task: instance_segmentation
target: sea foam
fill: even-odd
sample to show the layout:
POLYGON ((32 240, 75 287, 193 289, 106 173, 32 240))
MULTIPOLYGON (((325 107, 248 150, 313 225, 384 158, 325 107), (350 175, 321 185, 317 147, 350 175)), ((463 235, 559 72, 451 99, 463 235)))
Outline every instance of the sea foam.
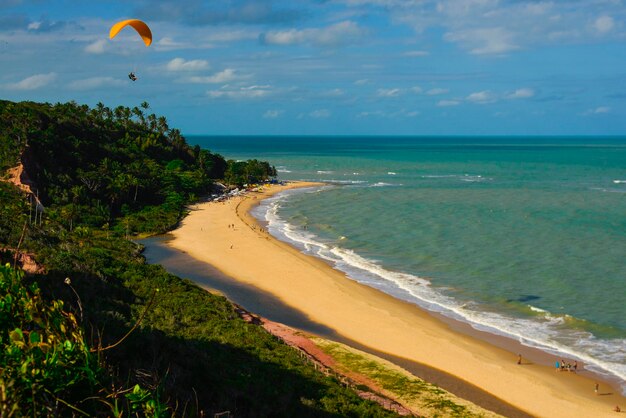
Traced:
POLYGON ((434 174, 430 175, 422 175, 419 177, 426 179, 450 179, 459 180, 465 182, 480 182, 489 181, 493 180, 493 178, 482 176, 484 175, 458 174, 434 174))
MULTIPOLYGON (((414 274, 389 270, 383 267, 380 262, 363 257, 352 250, 340 246, 348 239, 342 235, 338 240, 325 242, 310 231, 291 224, 280 217, 279 213, 281 206, 291 195, 312 191, 308 188, 290 190, 265 200, 253 212, 254 217, 268 222, 268 231, 276 237, 293 245, 305 253, 324 259, 351 279, 378 289, 395 297, 415 304, 421 307, 467 323, 476 329, 516 339, 522 344, 540 349, 556 356, 585 362, 586 368, 612 379, 621 380, 622 392, 626 395, 626 339, 601 339, 584 330, 565 327, 567 315, 556 315, 535 306, 527 305, 536 315, 529 317, 514 317, 495 311, 484 305, 471 301, 461 301, 447 294, 446 289, 434 287, 429 280, 414 274)), ((327 189, 333 186, 326 186, 315 191, 327 189)))

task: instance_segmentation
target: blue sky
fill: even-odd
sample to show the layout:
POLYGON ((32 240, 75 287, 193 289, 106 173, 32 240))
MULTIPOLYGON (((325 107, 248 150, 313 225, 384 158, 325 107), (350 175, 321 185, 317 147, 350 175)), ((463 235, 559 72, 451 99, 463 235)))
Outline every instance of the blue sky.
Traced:
POLYGON ((626 0, 303 0, 281 1, 215 0, 56 1, 0 0, 0 99, 58 102, 74 100, 80 103, 136 106, 144 100, 185 134, 483 135, 626 135, 626 0), (135 17, 148 23, 154 34, 154 44, 147 49, 133 30, 127 27, 112 41, 107 36, 113 22, 135 17), (133 70, 140 79, 133 83, 126 76, 133 70))

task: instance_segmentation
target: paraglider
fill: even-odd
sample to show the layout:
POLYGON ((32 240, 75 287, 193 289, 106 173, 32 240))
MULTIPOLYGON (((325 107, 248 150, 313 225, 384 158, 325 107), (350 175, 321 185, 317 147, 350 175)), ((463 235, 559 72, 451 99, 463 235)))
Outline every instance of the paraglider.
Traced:
MULTIPOLYGON (((111 40, 123 29, 127 26, 132 27, 141 37, 147 48, 152 42, 152 33, 150 29, 146 23, 140 20, 136 19, 128 19, 116 23, 111 27, 109 36, 111 40)), ((133 81, 138 80, 133 70, 128 75, 129 79, 133 81)))
POLYGON ((152 34, 150 29, 147 24, 140 20, 136 19, 129 19, 122 21, 118 22, 111 27, 109 36, 112 40, 125 26, 130 26, 136 30, 143 40, 146 46, 146 47, 152 43, 152 34))

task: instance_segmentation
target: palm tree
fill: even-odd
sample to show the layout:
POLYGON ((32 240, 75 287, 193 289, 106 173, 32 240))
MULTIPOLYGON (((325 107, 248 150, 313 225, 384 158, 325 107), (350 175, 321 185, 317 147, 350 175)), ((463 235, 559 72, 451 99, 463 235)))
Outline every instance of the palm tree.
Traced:
POLYGON ((132 114, 138 118, 141 124, 141 125, 146 126, 145 119, 143 112, 140 108, 137 107, 133 107, 132 110, 132 114))
POLYGON ((176 129, 171 129, 169 132, 169 140, 172 145, 176 150, 181 151, 186 144, 186 142, 183 136, 181 135, 180 130, 176 129))
POLYGON ((169 126, 168 125, 167 120, 164 116, 160 116, 157 121, 157 126, 158 132, 162 135, 163 135, 169 130, 169 126))
POLYGON ((122 120, 124 114, 123 110, 123 106, 118 106, 114 109, 113 114, 114 116, 116 121, 118 122, 122 120))
POLYGON ((98 117, 99 120, 103 120, 104 119, 105 111, 105 107, 103 103, 102 102, 98 102, 96 105, 96 113, 98 117))
POLYGON ((153 132, 156 131, 157 127, 157 119, 155 114, 150 114, 149 116, 148 114, 147 120, 149 125, 149 129, 153 132))

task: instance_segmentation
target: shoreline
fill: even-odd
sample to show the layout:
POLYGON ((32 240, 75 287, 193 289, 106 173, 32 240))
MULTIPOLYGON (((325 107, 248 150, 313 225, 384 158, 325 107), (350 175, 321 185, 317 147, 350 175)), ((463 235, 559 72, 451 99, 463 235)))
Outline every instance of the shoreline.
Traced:
MULTIPOLYGON (((248 212, 264 198, 289 188, 317 186, 321 184, 300 182, 281 186, 270 186, 269 190, 230 199, 224 203, 211 202, 197 205, 172 234, 173 239, 166 244, 213 266, 238 281, 254 286, 280 300, 284 305, 301 313, 313 321, 356 343, 391 356, 421 363, 470 383, 523 411, 539 416, 614 416, 612 409, 615 405, 625 406, 626 400, 613 388, 604 396, 594 396, 593 386, 598 379, 580 375, 585 373, 555 373, 553 367, 542 365, 551 355, 520 345, 512 352, 476 336, 477 331, 465 324, 470 330, 460 330, 458 325, 414 305, 352 280, 322 260, 302 253, 297 249, 261 231, 259 222, 248 212), (521 366, 516 364, 518 349, 525 359, 521 366)), ((607 393, 608 384, 602 382, 600 392, 607 393)))
POLYGON ((193 258, 183 250, 178 250, 167 244, 172 240, 167 234, 143 239, 138 242, 145 246, 144 255, 149 263, 163 265, 171 274, 189 279, 207 291, 224 296, 233 303, 243 307, 266 320, 281 324, 327 340, 341 343, 399 366, 416 376, 430 383, 435 384, 461 398, 501 415, 514 418, 527 418, 531 416, 473 385, 454 376, 415 361, 401 358, 362 345, 338 334, 332 329, 313 321, 269 294, 253 286, 236 281, 209 264, 193 258))

